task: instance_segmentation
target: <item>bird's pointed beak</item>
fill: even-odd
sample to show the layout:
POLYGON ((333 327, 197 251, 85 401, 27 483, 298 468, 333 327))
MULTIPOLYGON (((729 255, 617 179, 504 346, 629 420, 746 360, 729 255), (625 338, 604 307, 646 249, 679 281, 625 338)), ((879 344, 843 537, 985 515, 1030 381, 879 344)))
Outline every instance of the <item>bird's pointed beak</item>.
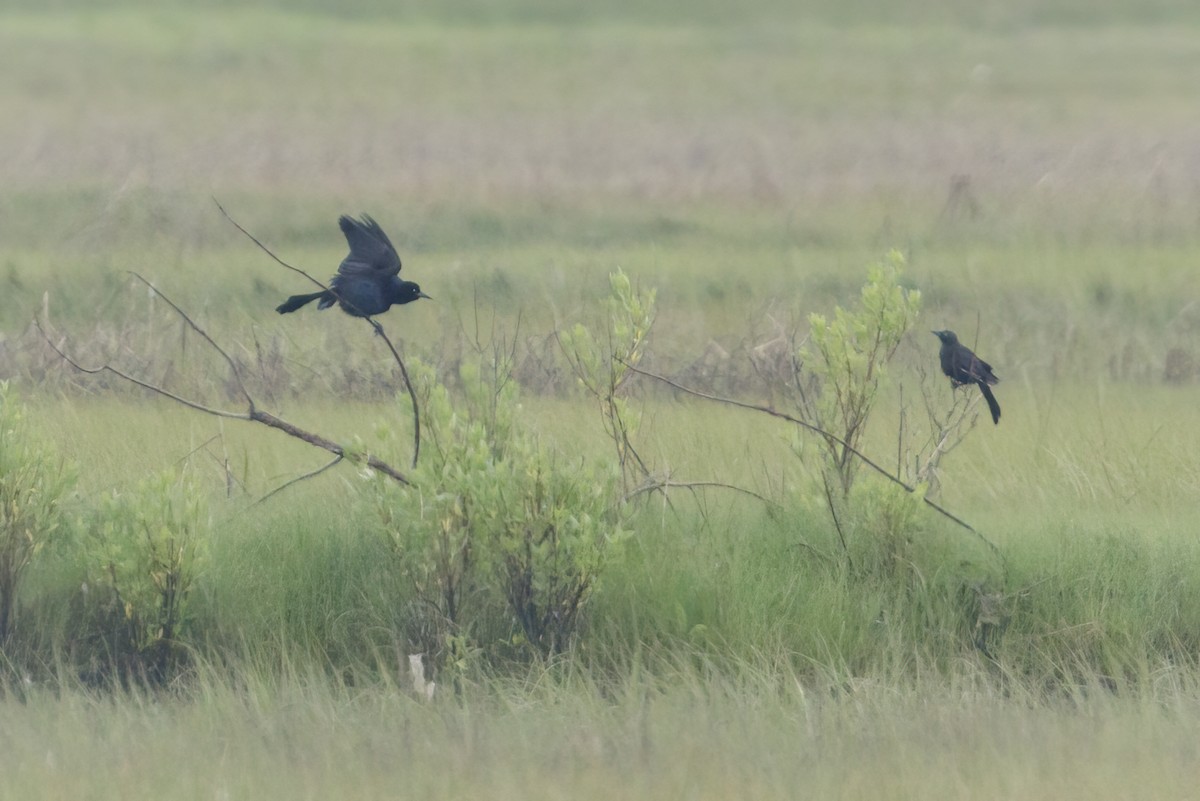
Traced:
POLYGON ((418 293, 417 297, 419 298, 423 298, 433 300, 432 296, 431 296, 427 294, 422 291, 418 291, 418 293))

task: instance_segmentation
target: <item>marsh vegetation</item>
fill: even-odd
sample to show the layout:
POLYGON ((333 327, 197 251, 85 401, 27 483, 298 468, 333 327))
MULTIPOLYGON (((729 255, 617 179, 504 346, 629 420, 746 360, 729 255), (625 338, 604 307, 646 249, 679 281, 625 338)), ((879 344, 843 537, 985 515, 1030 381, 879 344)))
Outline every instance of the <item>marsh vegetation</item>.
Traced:
POLYGON ((734 18, 719 4, 442 3, 437 11, 358 0, 339 8, 128 3, 91 8, 10 3, 0 21, 0 379, 0 797, 493 797, 1188 797, 1200 758, 1200 431, 1195 410, 1200 378, 1200 190, 1194 97, 1200 74, 1196 11, 1184 2, 1010 3, 984 14, 921 1, 902 18, 882 3, 750 3, 734 18), (345 255, 337 215, 368 212, 388 230, 411 276, 433 297, 379 318, 408 365, 422 413, 422 456, 412 468, 411 402, 385 344, 363 322, 336 312, 273 313, 296 281, 221 217, 213 197, 275 253, 323 280, 345 255), (315 475, 331 456, 268 426, 203 414, 105 373, 88 375, 67 366, 42 335, 86 366, 106 364, 214 408, 257 407, 340 445, 345 458, 315 475), (996 368, 1002 421, 941 376, 932 329, 952 329, 996 368), (420 653, 434 692, 415 689, 408 657, 420 653), (404 472, 407 485, 367 467, 368 454, 404 472), (172 300, 227 353, 227 362, 163 298, 172 300))

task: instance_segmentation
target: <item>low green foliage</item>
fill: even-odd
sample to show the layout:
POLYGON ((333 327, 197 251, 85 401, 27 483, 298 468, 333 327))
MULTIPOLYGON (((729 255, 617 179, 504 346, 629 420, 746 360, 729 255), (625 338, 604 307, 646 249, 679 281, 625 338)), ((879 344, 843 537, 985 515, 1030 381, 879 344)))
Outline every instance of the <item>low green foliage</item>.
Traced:
POLYGON ((521 422, 518 385, 513 379, 512 351, 494 343, 490 349, 477 342, 474 354, 459 364, 456 398, 428 367, 418 364, 413 369, 429 450, 412 475, 414 490, 381 485, 378 500, 381 517, 417 598, 409 636, 422 650, 455 660, 472 648, 519 647, 526 643, 542 654, 557 654, 568 647, 614 544, 624 538, 622 477, 628 493, 631 473, 649 474, 630 440, 639 422, 620 392, 644 351, 654 315, 654 291, 640 292, 620 270, 610 275, 611 294, 604 343, 580 323, 561 337, 561 344, 582 387, 599 402, 604 428, 616 447, 616 462, 566 456, 546 446, 521 422), (520 634, 504 629, 505 619, 516 622, 520 634))
POLYGON ((893 249, 882 262, 873 265, 860 292, 858 307, 852 311, 836 305, 832 319, 817 313, 809 315, 810 335, 796 353, 797 373, 791 387, 800 419, 815 428, 795 431, 792 448, 803 461, 809 456, 808 443, 815 437, 820 443, 817 469, 821 497, 836 529, 842 559, 851 567, 858 567, 863 578, 878 578, 891 573, 918 524, 925 488, 920 484, 915 492, 901 492, 897 486, 855 486, 861 466, 861 454, 872 410, 880 396, 891 360, 920 315, 921 292, 903 286, 904 256, 893 249), (863 573, 863 559, 871 565, 863 573))
POLYGON ((133 492, 125 493, 114 492, 104 498, 89 528, 84 546, 90 568, 89 593, 124 623, 117 628, 121 635, 109 644, 120 670, 130 669, 153 680, 163 680, 181 653, 191 624, 189 599, 196 577, 205 568, 210 527, 203 502, 187 478, 167 472, 141 483, 133 492))
MULTIPOLYGON (((227 3, 152 5, 17 0, 29 12, 0 12, 0 141, 13 144, 0 189, 0 371, 36 402, 20 423, 83 464, 78 528, 58 509, 18 539, 15 599, 0 696, 0 797, 383 797, 403 791, 428 798, 653 797, 1189 797, 1195 783, 1200 615, 1199 428, 1195 424, 1197 195, 1188 169, 1199 47, 1182 0, 1025 0, 1004 4, 838 2, 723 4, 556 4, 551 0, 456 0, 437 8, 372 0, 254 9, 227 3), (425 376, 428 423, 416 490, 361 481, 370 419, 396 417, 394 363, 358 321, 336 313, 278 316, 269 311, 297 285, 211 208, 212 194, 279 256, 323 278, 345 254, 336 214, 367 210, 383 222, 414 277, 438 300, 388 312, 407 354, 443 371, 425 376), (275 432, 147 399, 112 376, 70 371, 27 323, 34 312, 84 365, 107 362, 230 409, 243 403, 191 330, 122 271, 145 273, 227 346, 260 403, 352 447, 350 459, 247 510, 225 487, 255 498, 318 465, 312 450, 275 432), (711 393, 781 405, 811 310, 829 310, 808 341, 809 396, 831 430, 918 488, 910 494, 863 471, 838 443, 811 437, 799 459, 775 422, 649 388, 634 404, 627 364, 643 364, 711 393), (937 371, 935 340, 919 329, 889 350, 915 286, 928 328, 953 328, 998 368, 1005 421, 971 429, 973 393, 951 391, 937 371), (192 473, 222 526, 199 525, 194 556, 165 544, 181 511, 166 509, 159 471, 190 453, 191 465, 219 461, 210 490, 192 473), (474 296, 495 304, 499 328, 521 329, 508 352, 461 356, 462 326, 474 296), (702 486, 621 508, 616 499, 653 483, 658 468, 745 487, 769 501, 702 486), (411 697, 404 646, 427 651, 458 691, 411 697), (904 275, 863 299, 860 271, 888 242, 904 245, 904 275), (77 692, 77 679, 178 673, 174 691, 77 692), (997 544, 1008 566, 921 504, 926 492, 997 544), (172 575, 191 588, 176 613, 161 614, 172 575), (613 264, 661 292, 647 304, 621 274, 605 282, 613 264), (564 361, 562 345, 577 346, 582 377, 564 361), (121 546, 102 554, 104 520, 121 546), (587 401, 564 390, 584 376, 587 401)), ((409 437, 397 435, 394 463, 407 462, 409 437)))
POLYGON ((417 647, 442 659, 455 661, 476 646, 492 651, 529 644, 544 655, 566 650, 613 547, 623 536, 618 471, 605 461, 567 459, 544 446, 521 421, 516 385, 505 371, 495 371, 496 355, 460 368, 461 397, 455 397, 427 366, 416 364, 411 368, 422 407, 427 448, 411 476, 415 487, 405 488, 381 479, 376 497, 381 518, 415 597, 408 636, 417 647))
POLYGON ((21 578, 33 559, 42 551, 63 525, 62 502, 75 483, 75 469, 29 432, 25 419, 26 412, 14 397, 7 383, 0 381, 0 645, 4 644, 10 636, 21 578))
POLYGON ((614 443, 627 494, 650 477, 650 469, 635 450, 632 439, 640 424, 640 415, 630 407, 623 390, 645 353, 655 314, 656 290, 639 290, 621 269, 609 275, 611 293, 607 301, 607 316, 603 323, 596 326, 602 333, 594 333, 581 322, 559 334, 560 343, 578 383, 590 397, 597 401, 605 431, 614 443))
POLYGON ((861 289, 858 309, 850 312, 838 305, 831 320, 820 314, 810 314, 810 344, 803 347, 798 355, 802 366, 816 381, 799 383, 799 404, 809 422, 834 436, 825 438, 823 478, 827 492, 832 491, 830 477, 836 477, 836 487, 843 498, 849 495, 860 465, 853 451, 862 443, 871 411, 887 372, 887 367, 902 339, 915 323, 920 311, 921 292, 902 287, 901 280, 905 261, 903 255, 893 249, 884 261, 871 267, 867 283, 861 289))

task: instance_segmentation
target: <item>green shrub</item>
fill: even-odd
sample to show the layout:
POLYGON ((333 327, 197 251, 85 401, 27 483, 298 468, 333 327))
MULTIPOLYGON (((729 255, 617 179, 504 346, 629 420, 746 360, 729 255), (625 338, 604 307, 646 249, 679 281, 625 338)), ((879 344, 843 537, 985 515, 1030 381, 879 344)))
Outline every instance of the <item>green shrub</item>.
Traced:
POLYGON ((903 255, 893 249, 884 261, 871 267, 868 280, 860 292, 860 308, 852 312, 836 306, 832 321, 817 313, 810 316, 810 345, 800 349, 799 360, 815 381, 799 383, 799 387, 810 386, 810 392, 800 391, 800 406, 806 420, 819 428, 837 436, 823 438, 823 474, 828 495, 836 487, 843 499, 850 494, 859 465, 853 452, 860 444, 881 383, 886 375, 888 364, 904 336, 916 322, 922 300, 919 291, 902 288, 900 281, 904 265, 903 255))
POLYGON ((650 470, 634 448, 632 440, 640 425, 640 414, 631 408, 624 394, 625 386, 644 355, 655 316, 656 290, 638 290, 623 271, 619 270, 609 275, 611 293, 608 302, 608 313, 602 325, 603 334, 599 337, 580 322, 559 334, 559 341, 578 383, 588 395, 597 401, 605 431, 614 444, 626 495, 651 478, 650 470))
POLYGON ((6 644, 11 631, 20 580, 27 567, 61 527, 63 522, 62 500, 74 486, 75 470, 29 434, 23 421, 24 409, 12 399, 7 383, 0 382, 0 645, 6 644))
POLYGON ((119 669, 157 682, 166 679, 179 659, 189 626, 188 599, 196 576, 205 564, 209 521, 196 490, 187 479, 168 472, 141 483, 133 492, 125 494, 114 492, 103 500, 86 538, 85 548, 89 565, 89 595, 99 599, 120 622, 116 636, 108 643, 119 669))
POLYGON ((466 362, 460 369, 462 396, 454 397, 427 366, 415 364, 412 373, 424 413, 427 450, 411 476, 414 486, 406 489, 380 479, 377 505, 388 536, 415 596, 408 632, 411 644, 442 662, 457 660, 474 648, 490 650, 532 647, 543 656, 567 649, 613 546, 623 535, 619 468, 607 462, 571 461, 555 455, 521 424, 516 384, 492 363, 466 362))

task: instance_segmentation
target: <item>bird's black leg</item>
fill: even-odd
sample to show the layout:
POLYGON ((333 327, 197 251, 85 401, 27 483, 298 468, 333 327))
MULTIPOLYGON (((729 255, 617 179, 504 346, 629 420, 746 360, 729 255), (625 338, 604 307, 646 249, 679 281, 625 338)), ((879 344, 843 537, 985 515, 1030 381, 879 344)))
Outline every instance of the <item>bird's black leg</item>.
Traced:
POLYGON ((371 324, 375 331, 375 335, 382 336, 384 335, 381 324, 380 324, 375 320, 371 317, 364 318, 371 324))

